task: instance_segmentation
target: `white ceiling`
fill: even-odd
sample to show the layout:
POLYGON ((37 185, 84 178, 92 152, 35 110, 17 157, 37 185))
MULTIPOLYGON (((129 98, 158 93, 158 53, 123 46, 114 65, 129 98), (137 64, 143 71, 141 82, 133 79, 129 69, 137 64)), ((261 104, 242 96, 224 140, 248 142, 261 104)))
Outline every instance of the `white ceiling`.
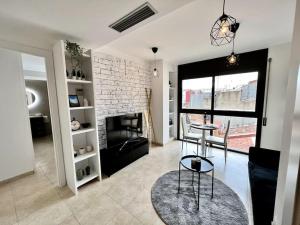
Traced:
MULTIPOLYGON (((176 64, 226 55, 231 52, 231 46, 217 47, 210 46, 209 33, 212 25, 221 14, 222 0, 147 0, 159 13, 137 25, 121 34, 109 28, 110 24, 145 2, 146 0, 24 0, 0 0, 0 26, 2 31, 0 36, 13 41, 20 42, 26 39, 27 43, 37 46, 43 46, 45 40, 52 45, 53 41, 60 39, 68 39, 79 42, 86 47, 92 47, 100 51, 111 49, 145 60, 153 60, 153 55, 150 48, 154 46, 159 46, 158 57, 176 64)), ((241 24, 240 28, 237 33, 236 46, 238 52, 263 48, 290 41, 292 36, 295 0, 226 0, 226 13, 236 17, 241 24)))
MULTIPOLYGON (((87 47, 99 47, 115 39, 127 34, 137 28, 166 14, 187 3, 193 0, 148 0, 153 7, 158 11, 158 13, 134 27, 120 34, 107 26, 119 19, 145 2, 147 0, 0 0, 0 10, 1 26, 4 20, 9 27, 15 27, 19 30, 23 28, 27 35, 32 30, 31 36, 35 36, 39 32, 52 31, 46 34, 51 35, 55 38, 68 38, 79 42, 87 47)), ((45 34, 40 36, 45 39, 45 34)))
MULTIPOLYGON (((212 25, 221 14, 222 10, 222 0, 197 0, 186 5, 161 18, 150 23, 110 43, 103 48, 97 50, 102 51, 108 49, 117 49, 137 57, 141 57, 147 60, 153 59, 153 55, 150 48, 154 46, 159 46, 158 57, 169 61, 175 64, 189 62, 197 60, 228 55, 231 51, 231 45, 220 47, 215 47, 210 45, 209 33, 212 25)), ((237 33, 236 44, 237 52, 240 52, 264 48, 281 43, 290 42, 292 34, 295 5, 295 0, 253 0, 249 1, 233 0, 227 0, 225 12, 230 15, 234 16, 241 24, 237 33)))

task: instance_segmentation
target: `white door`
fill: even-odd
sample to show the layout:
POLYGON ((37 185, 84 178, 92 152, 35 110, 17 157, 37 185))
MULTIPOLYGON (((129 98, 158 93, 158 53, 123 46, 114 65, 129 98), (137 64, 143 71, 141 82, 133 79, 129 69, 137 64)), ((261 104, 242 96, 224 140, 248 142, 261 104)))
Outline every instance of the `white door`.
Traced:
POLYGON ((8 179, 34 170, 34 152, 29 121, 28 118, 28 111, 26 101, 24 79, 22 73, 22 67, 21 54, 17 52, 6 50, 0 48, 0 181, 8 179))

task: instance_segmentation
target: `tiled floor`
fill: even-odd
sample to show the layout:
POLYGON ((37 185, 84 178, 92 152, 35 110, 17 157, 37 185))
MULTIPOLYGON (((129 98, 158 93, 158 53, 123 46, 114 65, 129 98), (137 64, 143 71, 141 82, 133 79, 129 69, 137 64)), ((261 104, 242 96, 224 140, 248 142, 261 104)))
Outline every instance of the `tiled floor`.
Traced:
POLYGON ((52 139, 52 135, 33 139, 34 148, 35 164, 36 170, 38 170, 42 172, 49 179, 52 184, 56 184, 57 182, 57 173, 55 165, 54 151, 54 147, 52 139))
MULTIPOLYGON (((13 182, 0 186, 0 224, 3 225, 71 225, 88 225, 92 224, 99 225, 151 225, 159 225, 163 223, 156 214, 152 206, 150 196, 150 191, 153 184, 159 176, 171 170, 177 169, 179 159, 182 154, 179 142, 175 141, 163 147, 155 147, 151 149, 150 154, 138 160, 109 178, 105 179, 101 182, 94 182, 81 188, 78 195, 74 196, 67 188, 57 188, 42 170, 37 169, 36 173, 13 182)), ((225 167, 223 152, 219 150, 214 149, 212 153, 216 156, 211 160, 215 163, 216 171, 216 177, 231 187, 238 194, 248 210, 250 206, 247 164, 247 156, 229 152, 227 164, 225 167)), ((187 149, 193 149, 196 147, 189 144, 187 149)))

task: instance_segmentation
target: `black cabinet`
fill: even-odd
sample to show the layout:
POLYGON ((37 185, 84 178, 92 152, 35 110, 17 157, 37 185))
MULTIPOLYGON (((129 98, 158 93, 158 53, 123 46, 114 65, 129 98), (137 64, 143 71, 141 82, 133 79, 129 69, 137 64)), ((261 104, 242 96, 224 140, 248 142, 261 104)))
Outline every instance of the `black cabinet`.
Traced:
POLYGON ((44 121, 44 117, 42 116, 37 116, 35 117, 30 117, 30 121, 31 127, 32 136, 33 138, 37 137, 41 137, 46 136, 47 132, 46 131, 46 125, 44 121))
POLYGON ((100 156, 102 173, 103 173, 109 176, 128 165, 134 161, 145 155, 149 153, 149 144, 148 139, 141 137, 140 137, 133 139, 129 140, 126 144, 118 145, 108 149, 102 149, 100 152, 100 156))

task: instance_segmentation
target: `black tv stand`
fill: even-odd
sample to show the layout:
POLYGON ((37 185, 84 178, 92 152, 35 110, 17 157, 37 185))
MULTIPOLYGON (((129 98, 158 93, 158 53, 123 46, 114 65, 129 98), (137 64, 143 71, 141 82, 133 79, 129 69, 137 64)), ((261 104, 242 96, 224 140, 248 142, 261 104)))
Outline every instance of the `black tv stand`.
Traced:
POLYGON ((115 146, 111 148, 103 149, 100 152, 100 156, 102 173, 107 174, 105 175, 109 176, 128 165, 134 161, 149 153, 149 143, 147 138, 141 137, 135 137, 137 138, 128 139, 125 143, 118 145, 115 146))

